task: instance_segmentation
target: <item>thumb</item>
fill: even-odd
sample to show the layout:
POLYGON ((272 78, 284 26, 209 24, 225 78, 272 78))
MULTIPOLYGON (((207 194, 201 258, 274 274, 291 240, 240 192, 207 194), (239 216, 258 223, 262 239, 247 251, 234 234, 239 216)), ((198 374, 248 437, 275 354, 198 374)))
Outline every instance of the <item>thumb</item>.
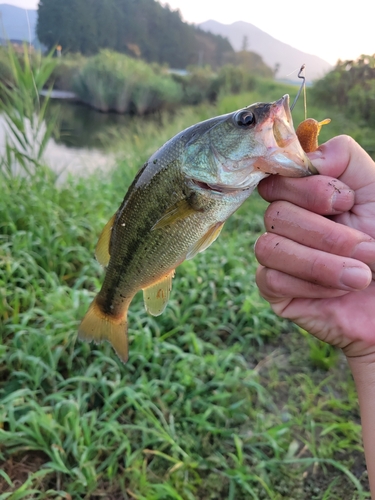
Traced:
POLYGON ((308 155, 314 166, 318 169, 319 173, 339 179, 352 189, 357 192, 364 187, 367 195, 372 192, 372 199, 367 201, 375 201, 375 163, 359 144, 350 137, 345 135, 341 135, 334 138, 322 145, 314 152, 308 155))

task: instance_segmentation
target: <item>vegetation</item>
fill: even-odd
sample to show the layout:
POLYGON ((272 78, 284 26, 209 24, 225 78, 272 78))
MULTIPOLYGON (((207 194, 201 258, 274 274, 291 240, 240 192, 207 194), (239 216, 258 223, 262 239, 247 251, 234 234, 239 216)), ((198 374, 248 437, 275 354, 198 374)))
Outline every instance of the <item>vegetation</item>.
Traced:
POLYGON ((274 72, 270 67, 265 64, 261 56, 254 52, 246 50, 242 50, 231 54, 228 54, 227 63, 241 68, 243 72, 250 74, 254 77, 256 75, 265 78, 273 78, 274 72))
POLYGON ((52 117, 46 125, 45 117, 49 99, 48 95, 41 103, 39 94, 52 72, 55 64, 50 54, 46 57, 35 57, 32 64, 25 44, 22 62, 18 59, 9 44, 7 61, 10 77, 5 83, 0 82, 1 99, 0 104, 0 109, 3 113, 8 132, 5 147, 5 160, 0 162, 0 167, 8 176, 12 177, 12 169, 19 168, 30 175, 34 169, 40 167, 42 155, 56 125, 56 117, 52 117))
MULTIPOLYGON (((272 75, 271 71, 261 60, 259 56, 254 58, 252 53, 240 53, 239 57, 233 59, 235 64, 227 64, 215 71, 209 66, 190 66, 186 75, 169 73, 167 68, 156 63, 148 64, 141 60, 109 50, 103 50, 96 55, 87 58, 79 54, 71 54, 54 60, 53 65, 50 57, 48 62, 52 69, 44 86, 58 90, 75 92, 79 100, 103 112, 114 111, 118 113, 144 114, 173 108, 182 104, 198 104, 205 101, 214 102, 223 94, 236 94, 256 88, 258 79, 272 75)), ((12 67, 8 51, 0 49, 0 81, 7 87, 14 87, 12 67)), ((38 71, 42 60, 40 53, 33 53, 28 57, 29 71, 38 71)), ((24 61, 22 56, 13 54, 16 61, 23 69, 24 61)))
POLYGON ((102 111, 116 111, 120 113, 133 112, 140 114, 165 108, 181 100, 181 87, 168 75, 162 73, 159 68, 154 68, 147 64, 124 55, 108 51, 103 51, 99 54, 89 59, 74 79, 73 88, 81 100, 102 111))
POLYGON ((254 89, 261 73, 247 71, 245 66, 225 65, 215 72, 209 67, 189 67, 187 75, 168 74, 165 68, 155 64, 149 65, 144 62, 119 53, 103 50, 98 55, 88 58, 81 66, 73 78, 72 88, 82 101, 103 112, 114 111, 121 113, 131 113, 141 115, 145 113, 173 108, 177 104, 190 104, 194 105, 207 101, 214 102, 221 94, 235 94, 254 89))
MULTIPOLYGON (((274 99, 297 89, 270 82, 244 95, 222 97, 216 107, 185 108, 174 117, 162 115, 162 123, 136 118, 126 132, 117 129, 120 160, 116 170, 84 178, 71 178, 61 187, 57 187, 52 176, 36 168, 29 176, 7 175, 1 170, 0 235, 0 499, 88 499, 111 498, 153 500, 273 499, 354 500, 369 498, 354 385, 342 358, 286 321, 277 318, 259 297, 254 280, 256 264, 251 248, 263 227, 262 217, 266 204, 255 194, 228 221, 219 240, 204 253, 178 267, 169 306, 159 319, 148 316, 138 295, 129 310, 130 358, 126 365, 121 364, 108 344, 97 346, 76 341, 77 327, 104 274, 92 256, 98 233, 120 203, 136 171, 158 147, 178 131, 202 119, 241 107, 246 103, 274 99)), ((316 119, 323 119, 327 110, 313 109, 316 119)), ((296 122, 302 118, 301 108, 296 108, 296 122)), ((344 133, 346 121, 338 125, 344 133)))
POLYGON ((11 84, 12 80, 12 72, 10 64, 8 52, 5 47, 0 47, 0 77, 1 81, 5 83, 9 86, 11 84))
POLYGON ((364 125, 375 127, 375 54, 373 55, 363 55, 355 60, 338 61, 336 67, 323 78, 315 83, 313 90, 313 95, 316 102, 332 105, 345 111, 346 116, 350 117, 364 125))
POLYGON ((41 42, 51 49, 58 44, 62 45, 64 51, 77 52, 87 55, 95 54, 101 49, 110 49, 136 57, 140 57, 149 62, 165 63, 176 68, 184 68, 188 65, 202 63, 215 67, 223 63, 225 55, 234 51, 227 39, 201 30, 182 21, 179 12, 163 6, 155 0, 89 0, 40 0, 38 8, 37 34, 41 42))

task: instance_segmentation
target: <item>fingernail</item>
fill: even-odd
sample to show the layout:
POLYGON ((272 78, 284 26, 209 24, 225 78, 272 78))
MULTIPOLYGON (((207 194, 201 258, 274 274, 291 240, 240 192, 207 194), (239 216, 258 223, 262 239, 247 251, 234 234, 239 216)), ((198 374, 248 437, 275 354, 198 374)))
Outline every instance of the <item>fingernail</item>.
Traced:
POLYGON ((351 257, 366 263, 367 264, 371 264, 375 263, 375 241, 366 241, 358 244, 355 249, 353 255, 351 257))
POLYGON ((369 269, 366 269, 358 267, 349 267, 343 269, 341 276, 341 282, 343 285, 356 290, 360 290, 366 288, 370 283, 372 278, 372 274, 369 269))

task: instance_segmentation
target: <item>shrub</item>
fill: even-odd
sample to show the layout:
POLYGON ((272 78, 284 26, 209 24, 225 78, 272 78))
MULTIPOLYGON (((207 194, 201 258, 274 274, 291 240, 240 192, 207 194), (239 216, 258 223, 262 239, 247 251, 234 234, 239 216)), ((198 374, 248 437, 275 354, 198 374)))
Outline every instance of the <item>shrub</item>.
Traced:
POLYGON ((181 96, 181 87, 169 76, 142 61, 133 59, 125 55, 103 50, 97 55, 89 59, 74 79, 73 88, 82 101, 103 112, 114 111, 121 113, 135 112, 141 114, 165 108, 179 101, 181 96))

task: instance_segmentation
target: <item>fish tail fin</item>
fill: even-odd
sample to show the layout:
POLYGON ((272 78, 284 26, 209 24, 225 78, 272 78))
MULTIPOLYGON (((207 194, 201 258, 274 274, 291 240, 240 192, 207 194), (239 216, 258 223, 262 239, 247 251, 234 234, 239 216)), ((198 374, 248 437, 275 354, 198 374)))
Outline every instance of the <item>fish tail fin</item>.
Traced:
POLYGON ((127 316, 128 306, 124 309, 123 314, 119 317, 109 315, 103 312, 96 297, 91 304, 79 327, 78 336, 82 340, 89 341, 93 341, 96 343, 100 343, 105 340, 111 343, 120 359, 125 363, 128 358, 127 320, 127 316))

